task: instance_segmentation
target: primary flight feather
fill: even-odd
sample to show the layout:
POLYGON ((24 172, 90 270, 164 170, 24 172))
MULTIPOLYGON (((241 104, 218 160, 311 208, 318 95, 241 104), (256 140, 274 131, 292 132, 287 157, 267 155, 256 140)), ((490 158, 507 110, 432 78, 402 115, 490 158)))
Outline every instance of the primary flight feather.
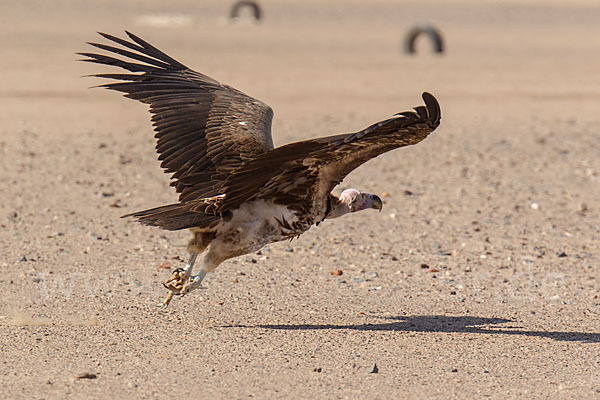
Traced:
POLYGON ((119 67, 130 72, 92 75, 117 81, 100 86, 125 93, 127 97, 149 104, 157 142, 156 147, 164 172, 171 173, 172 185, 179 194, 179 202, 125 215, 145 224, 169 230, 190 229, 194 235, 188 246, 191 257, 185 267, 174 271, 173 276, 164 285, 171 291, 164 304, 169 304, 173 294, 183 294, 200 287, 205 275, 227 259, 256 251, 267 244, 299 236, 314 224, 349 213, 371 208, 382 210, 382 201, 378 196, 353 189, 344 190, 339 197, 331 193, 347 174, 365 162, 389 150, 418 143, 439 126, 441 114, 437 100, 429 93, 422 94, 425 105, 400 113, 357 132, 302 141, 274 148, 271 135, 272 109, 267 105, 231 87, 190 69, 135 35, 126 32, 130 41, 103 33, 99 34, 122 47, 97 43, 88 44, 112 54, 80 53, 86 61, 119 67), (197 256, 206 251, 199 274, 191 274, 197 256))

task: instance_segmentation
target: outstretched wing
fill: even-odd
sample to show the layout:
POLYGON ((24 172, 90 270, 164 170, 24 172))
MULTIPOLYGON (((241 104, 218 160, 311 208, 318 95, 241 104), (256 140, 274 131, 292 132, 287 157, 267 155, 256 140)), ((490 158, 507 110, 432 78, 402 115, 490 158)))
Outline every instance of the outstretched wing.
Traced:
POLYGON ((122 92, 128 97, 149 104, 157 142, 156 149, 166 173, 172 173, 171 185, 175 187, 181 202, 217 195, 223 192, 223 184, 230 173, 240 167, 243 163, 273 149, 271 133, 272 109, 265 104, 209 77, 190 69, 133 34, 126 32, 131 41, 100 33, 105 38, 122 46, 122 48, 96 43, 88 44, 114 54, 77 53, 86 57, 84 61, 120 67, 130 72, 92 75, 97 77, 113 79, 119 82, 100 85, 106 88, 122 92))
POLYGON ((412 111, 403 112, 355 133, 326 137, 294 143, 277 148, 261 155, 238 168, 226 180, 224 186, 224 196, 209 204, 200 203, 196 209, 209 213, 222 213, 235 208, 247 201, 262 198, 270 198, 281 204, 293 206, 303 211, 310 211, 316 199, 322 199, 353 170, 367 161, 383 153, 399 147, 417 144, 428 136, 440 124, 441 112, 437 101, 430 93, 423 93, 424 106, 418 106, 412 111))

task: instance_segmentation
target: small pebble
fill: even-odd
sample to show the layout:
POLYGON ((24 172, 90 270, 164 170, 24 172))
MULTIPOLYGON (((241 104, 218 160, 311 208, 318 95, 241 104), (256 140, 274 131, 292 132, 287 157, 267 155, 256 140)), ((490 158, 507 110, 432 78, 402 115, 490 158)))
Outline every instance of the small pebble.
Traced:
POLYGON ((377 366, 375 362, 372 367, 368 370, 368 373, 370 373, 376 374, 380 371, 379 370, 377 366))
POLYGON ((9 212, 8 217, 9 221, 13 222, 17 222, 16 221, 19 215, 18 212, 14 211, 10 213, 9 212))
POLYGON ((456 291, 452 291, 451 290, 450 295, 456 295, 456 291))
POLYGON ((458 369, 455 368, 450 371, 452 372, 458 372, 458 369))
POLYGON ((567 257, 567 254, 564 252, 559 252, 561 253, 557 253, 557 256, 561 258, 563 257, 567 257))
POLYGON ((165 269, 170 270, 172 265, 169 261, 165 261, 161 263, 158 268, 161 269, 165 269))
POLYGON ((127 204, 122 202, 121 199, 117 199, 117 200, 110 204, 109 205, 110 207, 117 208, 121 208, 126 206, 127 204))
POLYGON ((83 373, 78 375, 77 375, 76 379, 96 379, 97 377, 97 375, 92 373, 83 373))
POLYGON ((330 275, 335 276, 339 276, 343 275, 343 271, 338 269, 339 270, 336 270, 330 271, 330 275))
POLYGON ((540 206, 539 205, 538 203, 531 203, 530 207, 534 210, 538 210, 540 206))
POLYGON ((322 371, 322 368, 320 367, 316 367, 318 368, 314 368, 313 371, 319 373, 323 372, 322 371))

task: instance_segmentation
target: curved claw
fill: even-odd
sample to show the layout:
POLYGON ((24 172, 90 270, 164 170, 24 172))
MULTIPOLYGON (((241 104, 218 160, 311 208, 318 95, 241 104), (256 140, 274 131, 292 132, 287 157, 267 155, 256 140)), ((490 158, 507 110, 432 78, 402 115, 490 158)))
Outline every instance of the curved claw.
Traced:
POLYGON ((169 304, 172 299, 173 295, 173 292, 169 292, 169 293, 163 302, 163 307, 167 308, 169 304))
POLYGON ((185 286, 192 281, 187 274, 185 269, 181 268, 178 268, 173 271, 172 276, 163 283, 163 286, 171 292, 167 296, 163 302, 163 306, 168 306, 174 295, 183 295, 185 286))
POLYGON ((196 289, 206 289, 201 284, 203 279, 206 275, 207 271, 203 269, 196 275, 192 277, 189 274, 189 269, 181 268, 177 268, 173 272, 171 277, 163 283, 163 286, 171 292, 169 293, 163 302, 164 306, 168 306, 174 295, 178 295, 182 296, 196 289))
POLYGON ((182 288, 179 294, 184 295, 195 289, 207 289, 201 285, 201 283, 195 280, 189 280, 188 282, 184 283, 182 288))

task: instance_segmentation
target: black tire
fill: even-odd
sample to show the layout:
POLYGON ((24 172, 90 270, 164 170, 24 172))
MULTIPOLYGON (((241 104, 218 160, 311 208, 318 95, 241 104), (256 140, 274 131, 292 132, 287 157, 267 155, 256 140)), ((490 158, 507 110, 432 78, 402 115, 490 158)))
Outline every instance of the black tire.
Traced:
POLYGON ((433 27, 429 25, 420 25, 422 26, 417 26, 411 29, 408 33, 405 40, 404 49, 406 53, 411 54, 416 53, 415 42, 418 37, 423 34, 427 35, 433 43, 433 49, 435 53, 444 53, 444 43, 440 34, 438 30, 433 27))
POLYGON ((256 2, 252 1, 244 0, 236 2, 233 6, 231 10, 230 17, 231 19, 235 19, 239 17, 240 11, 245 8, 250 8, 254 17, 256 21, 260 21, 262 17, 262 13, 260 8, 256 2))

